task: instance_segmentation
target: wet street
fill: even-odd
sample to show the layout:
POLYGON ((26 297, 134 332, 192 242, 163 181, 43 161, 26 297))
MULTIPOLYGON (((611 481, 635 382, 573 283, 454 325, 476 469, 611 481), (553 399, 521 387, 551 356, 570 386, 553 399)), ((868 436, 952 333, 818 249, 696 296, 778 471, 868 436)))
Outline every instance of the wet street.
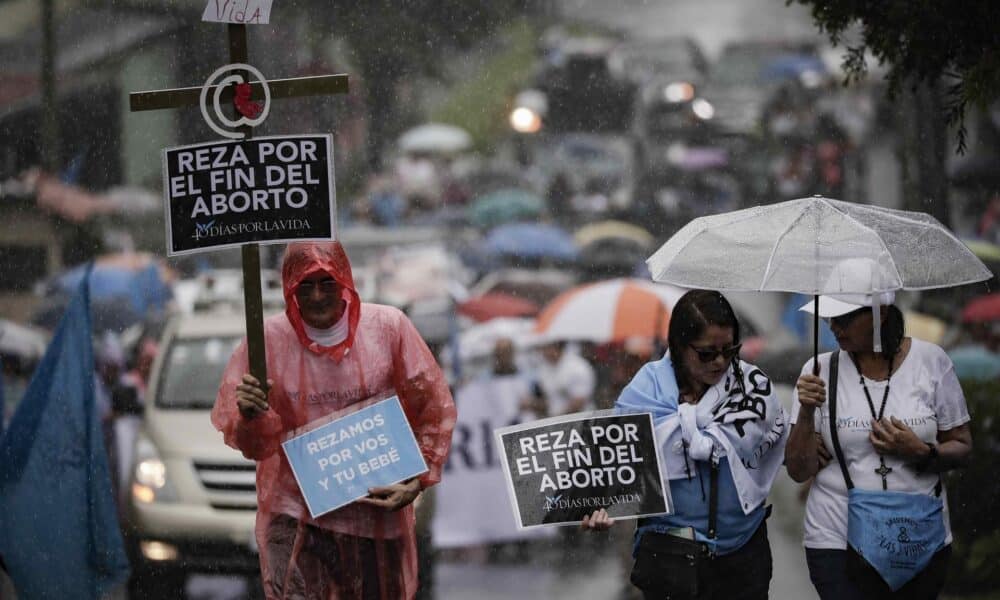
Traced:
MULTIPOLYGON (((535 546, 521 559, 507 559, 489 563, 466 560, 438 560, 434 574, 434 600, 466 600, 472 598, 495 600, 515 598, 548 598, 570 600, 602 600, 635 597, 623 594, 633 590, 627 581, 628 572, 621 555, 622 537, 631 538, 631 525, 622 523, 606 536, 590 534, 573 542, 543 542, 535 546)), ((809 579, 801 541, 802 505, 797 498, 798 486, 782 472, 772 492, 773 513, 767 525, 773 557, 773 574, 770 597, 779 600, 813 600, 817 597, 809 579)), ((190 579, 188 587, 189 600, 233 600, 246 597, 247 589, 243 581, 230 578, 201 576, 190 579)))
MULTIPOLYGON (((631 537, 632 525, 623 522, 607 535, 591 534, 573 537, 571 541, 538 542, 522 557, 505 557, 492 561, 438 559, 434 573, 434 600, 465 600, 469 599, 496 600, 515 598, 548 598, 570 600, 597 600, 635 598, 626 594, 634 590, 628 583, 628 571, 620 549, 631 537)), ((782 472, 772 491, 773 514, 768 522, 768 532, 773 556, 773 574, 770 597, 779 600, 813 600, 817 597, 809 579, 801 541, 802 505, 797 498, 798 486, 782 472)), ((188 600, 233 600, 249 597, 246 582, 235 578, 197 576, 188 581, 188 600)), ((113 600, 125 600, 125 594, 116 594, 113 600)))
MULTIPOLYGON (((525 563, 517 564, 472 564, 465 562, 439 562, 435 571, 435 600, 463 600, 471 598, 494 600, 513 598, 552 598, 570 600, 588 600, 630 598, 620 594, 631 587, 627 583, 628 573, 617 551, 618 546, 613 540, 604 545, 586 543, 582 549, 569 550, 571 557, 562 557, 554 548, 525 563)), ((772 492, 774 511, 767 524, 774 566, 770 597, 779 600, 812 600, 818 597, 809 581, 801 538, 802 506, 797 498, 798 486, 782 473, 772 492)), ((631 536, 631 525, 622 524, 611 535, 631 536)))

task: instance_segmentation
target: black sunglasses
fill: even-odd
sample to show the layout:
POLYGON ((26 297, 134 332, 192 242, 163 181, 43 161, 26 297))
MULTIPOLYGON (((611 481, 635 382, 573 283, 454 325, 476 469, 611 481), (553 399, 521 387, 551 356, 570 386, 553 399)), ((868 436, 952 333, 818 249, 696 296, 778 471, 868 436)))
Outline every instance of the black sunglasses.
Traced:
POLYGON ((337 281, 332 278, 328 278, 317 281, 303 281, 299 283, 295 290, 295 295, 303 297, 307 297, 311 295, 315 289, 319 289, 322 294, 327 295, 334 293, 339 287, 337 281))
POLYGON ((704 363, 708 363, 713 361, 721 354, 726 362, 730 361, 739 354, 742 344, 737 344, 728 348, 720 349, 712 348, 708 349, 695 347, 694 345, 689 345, 692 350, 696 353, 700 361, 704 363))

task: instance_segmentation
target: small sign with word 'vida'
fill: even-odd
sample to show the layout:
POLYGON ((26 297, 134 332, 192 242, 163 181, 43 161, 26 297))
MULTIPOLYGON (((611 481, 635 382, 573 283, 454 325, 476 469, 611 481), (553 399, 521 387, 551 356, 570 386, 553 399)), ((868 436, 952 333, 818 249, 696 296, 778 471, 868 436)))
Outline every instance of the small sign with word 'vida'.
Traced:
POLYGON ((202 16, 202 21, 209 22, 218 22, 244 25, 259 24, 268 24, 273 0, 208 0, 202 16))
POLYGON ((332 240, 335 236, 336 206, 331 135, 327 134, 304 135, 254 138, 250 140, 215 142, 163 149, 163 158, 167 253, 172 256, 237 246, 248 243, 275 243, 332 240))
POLYGON ((427 472, 428 468, 397 397, 393 396, 360 409, 345 416, 327 417, 321 420, 323 424, 305 425, 306 433, 296 432, 282 446, 313 519, 369 495, 369 488, 396 484, 427 472))

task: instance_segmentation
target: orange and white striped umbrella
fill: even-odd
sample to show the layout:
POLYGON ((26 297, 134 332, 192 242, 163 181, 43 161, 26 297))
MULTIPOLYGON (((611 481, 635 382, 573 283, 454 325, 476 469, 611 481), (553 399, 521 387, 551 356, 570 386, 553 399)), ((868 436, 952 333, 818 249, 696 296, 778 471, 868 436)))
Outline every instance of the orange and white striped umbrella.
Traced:
POLYGON ((645 280, 623 278, 598 282, 570 289, 554 299, 543 308, 536 321, 536 334, 545 339, 592 341, 600 343, 623 341, 631 337, 638 336, 649 338, 666 339, 671 308, 687 290, 669 285, 653 283, 645 280))

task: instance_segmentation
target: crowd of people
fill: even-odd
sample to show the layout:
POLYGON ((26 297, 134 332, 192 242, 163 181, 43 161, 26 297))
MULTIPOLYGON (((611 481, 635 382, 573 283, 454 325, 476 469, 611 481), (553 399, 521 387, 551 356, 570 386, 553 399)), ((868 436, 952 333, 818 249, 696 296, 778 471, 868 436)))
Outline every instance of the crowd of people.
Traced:
MULTIPOLYGON (((637 521, 631 580, 647 598, 767 598, 773 567, 766 527, 770 487, 783 467, 795 481, 813 480, 806 506, 804 540, 811 578, 821 598, 936 598, 942 589, 952 541, 942 474, 965 464, 972 450, 968 410, 950 358, 939 346, 904 335, 904 320, 892 294, 825 296, 819 300, 819 316, 828 320, 840 348, 802 366, 791 415, 786 415, 766 374, 740 358, 740 325, 728 300, 717 292, 691 290, 673 308, 665 354, 637 368, 615 403, 618 408, 651 412, 661 426, 660 443, 674 505, 673 513, 637 521)), ((283 279, 287 310, 266 322, 269 368, 275 379, 264 386, 248 373, 245 345, 236 350, 220 387, 212 419, 230 444, 258 462, 258 539, 265 592, 268 598, 323 597, 393 598, 414 596, 418 579, 412 503, 422 491, 440 481, 456 424, 456 407, 441 370, 407 318, 397 310, 361 302, 353 286, 350 266, 340 244, 290 244, 284 260, 283 279), (430 470, 422 477, 378 490, 347 508, 316 519, 308 517, 287 466, 275 452, 283 435, 329 413, 388 391, 398 393, 430 470), (309 404, 309 397, 330 398, 327 404, 309 404)), ((495 343, 492 369, 483 377, 514 382, 507 410, 522 420, 594 409, 595 374, 589 364, 559 341, 544 344, 535 381, 519 376, 511 339, 501 338, 495 343)), ((602 508, 583 520, 582 529, 605 530, 614 523, 602 508)))

